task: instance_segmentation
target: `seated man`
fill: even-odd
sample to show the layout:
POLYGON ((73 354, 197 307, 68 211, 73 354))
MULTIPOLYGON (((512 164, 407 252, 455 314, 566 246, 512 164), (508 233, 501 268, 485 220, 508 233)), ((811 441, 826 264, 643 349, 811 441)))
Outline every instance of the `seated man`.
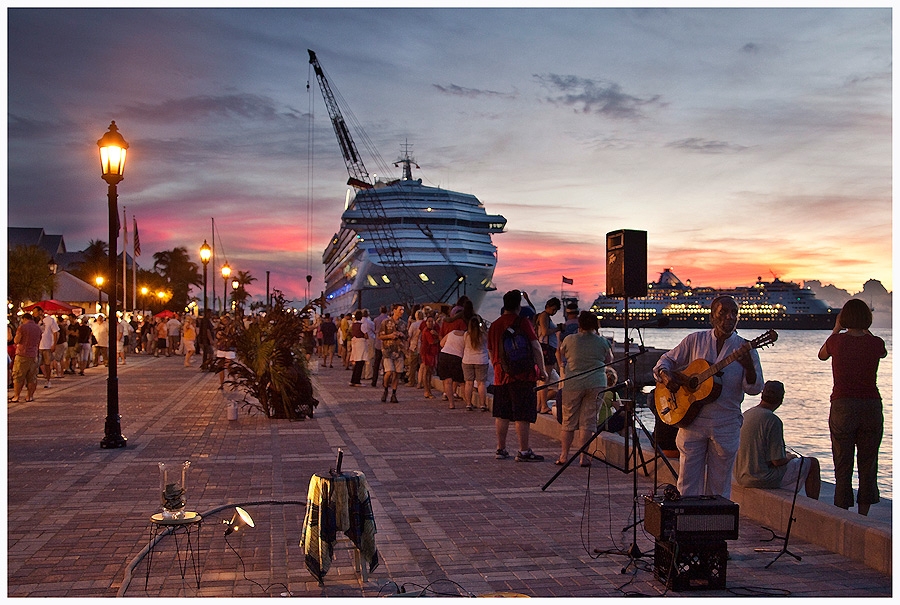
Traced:
POLYGON ((817 458, 801 458, 795 454, 786 453, 783 435, 783 423, 774 412, 782 404, 784 396, 784 385, 778 381, 766 381, 760 403, 743 413, 743 423, 740 435, 740 444, 735 463, 734 478, 739 485, 746 487, 772 489, 783 487, 793 490, 798 488, 798 480, 804 483, 807 497, 818 499, 820 491, 820 467, 817 458))

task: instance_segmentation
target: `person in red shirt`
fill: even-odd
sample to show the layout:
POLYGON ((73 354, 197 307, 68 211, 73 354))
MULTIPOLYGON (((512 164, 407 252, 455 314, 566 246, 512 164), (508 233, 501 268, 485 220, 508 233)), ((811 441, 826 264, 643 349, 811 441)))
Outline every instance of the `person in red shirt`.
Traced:
POLYGON ((26 313, 22 317, 22 322, 17 330, 14 340, 16 350, 13 368, 13 376, 14 394, 9 402, 18 402, 23 386, 27 386, 27 392, 26 401, 32 401, 37 386, 39 346, 42 338, 42 330, 31 314, 26 313))
POLYGON ((857 500, 858 514, 867 515, 870 506, 880 501, 877 483, 878 452, 883 434, 882 400, 877 387, 877 372, 880 359, 887 356, 885 342, 868 331, 872 321, 872 312, 864 301, 852 298, 844 306, 836 319, 833 331, 819 351, 818 358, 823 361, 832 358, 833 386, 829 418, 835 473, 835 505, 848 510, 853 504, 854 498, 851 484, 855 451, 859 477, 857 500))
POLYGON ((537 415, 535 386, 537 379, 547 380, 542 351, 531 321, 519 321, 518 325, 531 345, 534 363, 531 369, 523 374, 509 375, 503 369, 501 360, 502 334, 518 320, 522 294, 519 290, 511 290, 504 295, 502 315, 491 324, 488 334, 488 348, 495 372, 493 410, 497 439, 496 459, 504 459, 510 456, 506 448, 506 440, 510 422, 515 422, 519 445, 519 450, 515 458, 517 462, 542 461, 544 457, 533 453, 529 445, 530 425, 536 421, 537 415))

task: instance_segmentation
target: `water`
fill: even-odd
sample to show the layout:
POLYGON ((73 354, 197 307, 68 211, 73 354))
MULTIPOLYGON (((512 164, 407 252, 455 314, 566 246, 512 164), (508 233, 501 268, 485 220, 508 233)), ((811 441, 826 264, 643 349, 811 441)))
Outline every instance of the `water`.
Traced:
MULTIPOLYGON (((773 346, 758 350, 765 379, 783 381, 786 390, 785 401, 776 413, 783 420, 786 445, 803 455, 815 457, 820 461, 823 481, 834 483, 834 471, 828 425, 829 403, 832 385, 831 361, 821 362, 817 356, 819 349, 829 335, 829 331, 778 330, 779 339, 773 346)), ((878 387, 882 397, 885 429, 879 453, 878 485, 882 497, 892 499, 892 329, 873 329, 873 334, 884 339, 889 355, 879 363, 878 387)), ((696 330, 647 328, 642 331, 645 346, 666 349, 674 347, 689 333, 696 330)), ((745 410, 759 403, 759 395, 746 397, 741 409, 745 410)), ((601 332, 608 335, 615 333, 615 339, 621 343, 624 339, 624 331, 603 328, 601 332)), ((740 331, 745 338, 753 339, 765 330, 745 329, 740 331)), ((652 431, 653 417, 648 413, 642 419, 652 431)), ((630 331, 634 343, 641 343, 636 330, 630 331)), ((854 471, 854 489, 858 485, 854 471)))

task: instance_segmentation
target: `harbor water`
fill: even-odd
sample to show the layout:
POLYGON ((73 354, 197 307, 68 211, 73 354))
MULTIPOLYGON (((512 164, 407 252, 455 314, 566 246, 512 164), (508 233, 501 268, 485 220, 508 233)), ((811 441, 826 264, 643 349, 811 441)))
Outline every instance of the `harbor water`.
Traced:
MULTIPOLYGON (((831 361, 821 362, 816 355, 831 331, 808 330, 780 330, 778 341, 772 346, 758 350, 765 379, 783 381, 786 390, 785 401, 776 413, 783 420, 786 445, 801 455, 815 457, 820 461, 823 481, 834 483, 834 472, 828 424, 829 403, 832 386, 831 361)), ((879 453, 878 483, 882 498, 892 498, 892 329, 872 329, 873 334, 885 340, 888 356, 879 363, 878 386, 883 401, 884 435, 879 453)), ((633 343, 640 344, 642 335, 645 346, 668 350, 675 346, 688 334, 696 330, 646 328, 639 331, 631 328, 630 335, 633 343)), ((617 342, 624 342, 624 330, 604 328, 600 331, 607 336, 613 336, 617 342)), ((759 336, 764 330, 743 329, 738 332, 748 340, 759 336)), ((746 397, 742 409, 746 410, 759 403, 759 395, 746 397)), ((640 416, 651 431, 654 419, 648 410, 640 416)), ((857 488, 857 477, 854 471, 853 487, 857 488)))

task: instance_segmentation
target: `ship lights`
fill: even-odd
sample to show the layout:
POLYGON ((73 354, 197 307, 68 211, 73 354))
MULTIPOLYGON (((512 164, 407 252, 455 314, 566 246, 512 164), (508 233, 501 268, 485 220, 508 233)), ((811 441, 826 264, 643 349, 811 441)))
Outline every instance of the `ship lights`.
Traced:
POLYGON ((382 281, 386 284, 390 284, 391 282, 389 278, 386 274, 383 274, 381 277, 382 281))
POLYGON ((419 273, 418 277, 419 277, 421 281, 426 282, 430 281, 429 280, 429 277, 423 272, 424 273, 419 273))

